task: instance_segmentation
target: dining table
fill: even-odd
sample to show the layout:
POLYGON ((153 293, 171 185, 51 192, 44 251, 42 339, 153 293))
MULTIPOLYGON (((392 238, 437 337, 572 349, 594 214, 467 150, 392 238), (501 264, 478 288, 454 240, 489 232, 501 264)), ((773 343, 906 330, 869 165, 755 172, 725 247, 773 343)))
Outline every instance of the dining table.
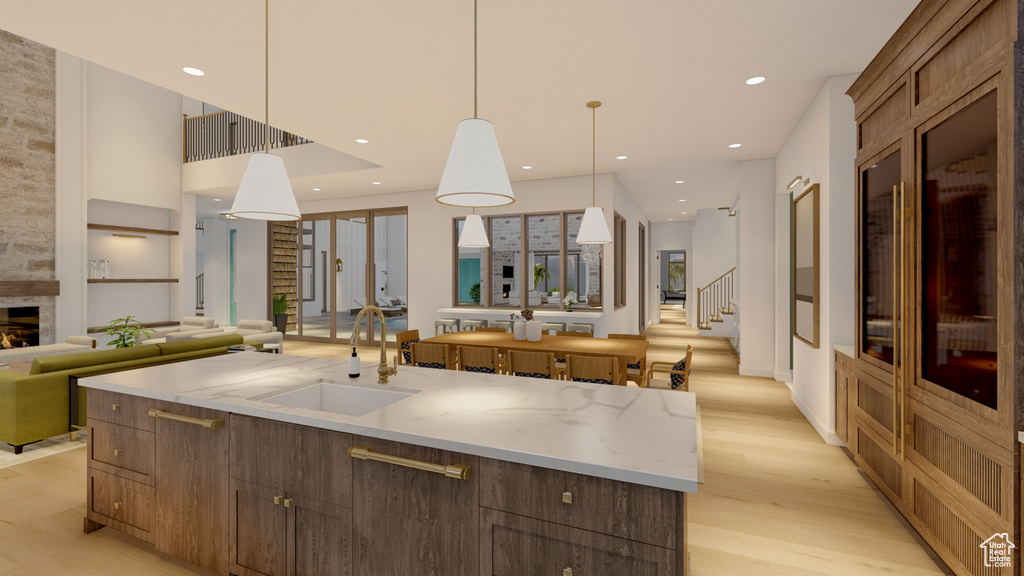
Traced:
POLYGON ((563 358, 567 355, 600 356, 608 356, 617 358, 622 382, 624 382, 628 364, 640 363, 646 356, 649 344, 647 340, 631 339, 615 339, 592 337, 561 336, 544 333, 539 341, 517 340, 511 332, 497 332, 460 331, 421 339, 419 342, 441 344, 448 346, 450 358, 454 356, 459 346, 494 347, 503 355, 509 350, 516 350, 554 353, 557 358, 563 358))

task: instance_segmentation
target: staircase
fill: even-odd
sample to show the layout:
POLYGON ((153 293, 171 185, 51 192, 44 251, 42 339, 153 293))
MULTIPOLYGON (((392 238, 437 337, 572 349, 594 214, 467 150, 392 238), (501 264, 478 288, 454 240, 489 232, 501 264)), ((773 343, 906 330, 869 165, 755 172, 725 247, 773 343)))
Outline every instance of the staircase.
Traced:
POLYGON ((730 307, 733 295, 733 284, 736 267, 734 267, 706 286, 698 289, 697 298, 697 326, 699 330, 713 330, 713 323, 721 323, 725 321, 724 315, 732 315, 735 311, 730 307))

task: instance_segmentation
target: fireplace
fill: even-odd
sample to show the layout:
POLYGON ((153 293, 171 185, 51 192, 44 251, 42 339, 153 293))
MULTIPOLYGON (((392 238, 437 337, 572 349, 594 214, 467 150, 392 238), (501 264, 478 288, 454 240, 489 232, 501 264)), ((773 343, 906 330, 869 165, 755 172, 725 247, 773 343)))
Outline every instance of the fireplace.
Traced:
POLYGON ((40 307, 18 307, 0 308, 0 348, 16 348, 39 345, 39 333, 40 307))

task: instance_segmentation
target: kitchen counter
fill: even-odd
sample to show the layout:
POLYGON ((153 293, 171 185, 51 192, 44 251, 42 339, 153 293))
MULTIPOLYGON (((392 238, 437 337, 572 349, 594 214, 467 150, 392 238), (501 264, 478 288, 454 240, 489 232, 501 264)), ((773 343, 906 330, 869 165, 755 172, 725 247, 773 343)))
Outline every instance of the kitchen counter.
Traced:
POLYGON ((686 392, 588 384, 400 366, 387 386, 376 385, 376 364, 362 363, 360 378, 348 379, 347 361, 245 352, 80 379, 80 386, 371 437, 684 492, 697 492, 698 467, 695 394, 686 392), (350 416, 286 406, 257 399, 304 386, 323 378, 374 390, 406 391, 412 395, 363 416, 350 416))

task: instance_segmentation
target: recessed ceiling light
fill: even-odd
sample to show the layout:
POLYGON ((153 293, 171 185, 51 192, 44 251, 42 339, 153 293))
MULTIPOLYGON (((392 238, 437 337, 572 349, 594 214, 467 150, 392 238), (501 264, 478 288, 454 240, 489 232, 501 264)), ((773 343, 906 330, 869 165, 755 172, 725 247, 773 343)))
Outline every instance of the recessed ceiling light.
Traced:
POLYGON ((617 160, 622 160, 627 159, 627 156, 625 155, 621 155, 616 157, 617 160))
POLYGON ((684 215, 688 213, 684 211, 685 212, 681 212, 681 214, 685 214, 684 215))
POLYGON ((221 202, 222 200, 219 198, 214 198, 213 201, 217 202, 221 202))
POLYGON ((190 75, 197 76, 203 76, 206 74, 202 70, 192 67, 185 67, 181 70, 190 75))
POLYGON ((381 185, 381 182, 377 181, 372 182, 373 185, 381 185))
POLYGON ((668 221, 673 221, 673 218, 668 218, 668 221))
POLYGON ((684 202, 687 200, 685 199, 679 199, 679 202, 684 202))
POLYGON ((321 191, 321 189, 319 188, 312 188, 313 191, 321 191))
POLYGON ((532 166, 529 165, 525 165, 521 167, 523 168, 521 169, 528 170, 532 169, 532 166))
POLYGON ((749 85, 756 85, 761 83, 765 81, 765 78, 761 76, 756 76, 746 80, 746 84, 749 85))
POLYGON ((741 147, 741 144, 737 143, 733 144, 731 144, 727 147, 732 148, 737 148, 741 147))
POLYGON ((682 180, 678 180, 674 182, 677 184, 681 184, 685 182, 682 180))
POLYGON ((359 138, 355 140, 357 143, 364 144, 368 143, 368 140, 360 138, 359 138))

